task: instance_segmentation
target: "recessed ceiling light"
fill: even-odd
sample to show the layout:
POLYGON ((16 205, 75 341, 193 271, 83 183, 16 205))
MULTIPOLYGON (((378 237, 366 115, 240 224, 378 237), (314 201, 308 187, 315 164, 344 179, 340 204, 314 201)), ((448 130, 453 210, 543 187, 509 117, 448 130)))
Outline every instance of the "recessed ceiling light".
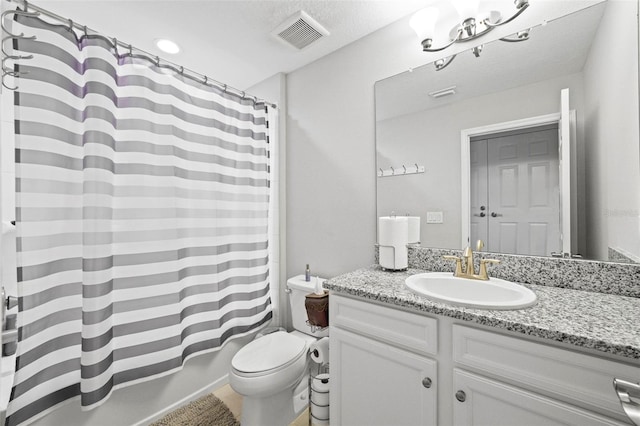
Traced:
POLYGON ((174 42, 170 40, 166 39, 156 39, 155 42, 156 42, 156 46, 161 50, 166 53, 172 54, 176 54, 180 51, 180 47, 174 42))

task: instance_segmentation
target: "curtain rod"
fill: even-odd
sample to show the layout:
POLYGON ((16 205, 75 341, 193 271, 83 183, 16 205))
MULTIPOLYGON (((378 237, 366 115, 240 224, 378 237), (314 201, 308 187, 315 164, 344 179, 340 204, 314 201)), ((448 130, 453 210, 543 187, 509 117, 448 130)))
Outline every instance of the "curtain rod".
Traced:
POLYGON ((256 103, 263 103, 275 109, 277 107, 274 103, 246 94, 246 92, 235 88, 210 78, 205 75, 184 67, 175 63, 116 39, 115 37, 108 37, 97 31, 77 23, 70 19, 63 17, 48 10, 33 4, 26 0, 6 0, 23 6, 26 13, 30 9, 67 25, 71 28, 77 29, 81 31, 86 35, 90 32, 93 34, 104 38, 113 44, 117 51, 117 47, 120 46, 126 49, 131 53, 134 49, 139 52, 148 60, 159 66, 161 61, 164 62, 163 67, 172 69, 179 74, 205 85, 216 85, 225 92, 241 97, 242 99, 253 98, 256 103))

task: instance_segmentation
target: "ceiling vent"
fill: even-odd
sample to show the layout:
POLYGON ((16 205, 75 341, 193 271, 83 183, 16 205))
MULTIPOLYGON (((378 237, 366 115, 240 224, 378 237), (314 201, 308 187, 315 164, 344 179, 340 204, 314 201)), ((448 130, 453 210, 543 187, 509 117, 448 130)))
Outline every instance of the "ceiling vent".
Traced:
POLYGON ((289 18, 275 29, 271 34, 286 44, 299 50, 302 50, 318 40, 329 35, 329 32, 316 21, 303 11, 300 11, 289 18))

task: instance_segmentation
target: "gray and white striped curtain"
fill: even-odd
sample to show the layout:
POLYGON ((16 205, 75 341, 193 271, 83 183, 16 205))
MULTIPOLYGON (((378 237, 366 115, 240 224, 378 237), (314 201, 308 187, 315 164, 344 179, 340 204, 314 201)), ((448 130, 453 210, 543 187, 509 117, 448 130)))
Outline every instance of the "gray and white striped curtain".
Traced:
POLYGON ((114 389, 176 371, 190 355, 218 349, 229 338, 252 330, 271 319, 268 255, 269 167, 267 106, 204 84, 116 49, 105 37, 78 35, 64 25, 52 25, 37 18, 19 17, 13 32, 35 35, 38 39, 14 41, 16 53, 35 56, 19 63, 19 70, 29 72, 19 79, 15 98, 17 239, 18 243, 19 333, 15 380, 6 424, 18 424, 41 416, 67 400, 79 397, 83 408, 99 406, 114 389))

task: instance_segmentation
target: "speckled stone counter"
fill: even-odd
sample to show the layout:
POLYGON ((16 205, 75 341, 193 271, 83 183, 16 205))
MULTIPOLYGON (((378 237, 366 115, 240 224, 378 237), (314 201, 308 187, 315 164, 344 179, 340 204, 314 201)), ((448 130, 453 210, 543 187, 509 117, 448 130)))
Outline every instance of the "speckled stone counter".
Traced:
POLYGON ((505 311, 473 309, 438 303, 413 293, 405 287, 404 282, 408 276, 426 271, 414 268, 403 272, 388 272, 376 265, 338 276, 325 282, 324 287, 332 291, 421 312, 446 316, 479 324, 591 349, 627 358, 634 363, 640 363, 640 298, 532 284, 523 284, 537 294, 538 302, 535 306, 520 310, 505 311))

